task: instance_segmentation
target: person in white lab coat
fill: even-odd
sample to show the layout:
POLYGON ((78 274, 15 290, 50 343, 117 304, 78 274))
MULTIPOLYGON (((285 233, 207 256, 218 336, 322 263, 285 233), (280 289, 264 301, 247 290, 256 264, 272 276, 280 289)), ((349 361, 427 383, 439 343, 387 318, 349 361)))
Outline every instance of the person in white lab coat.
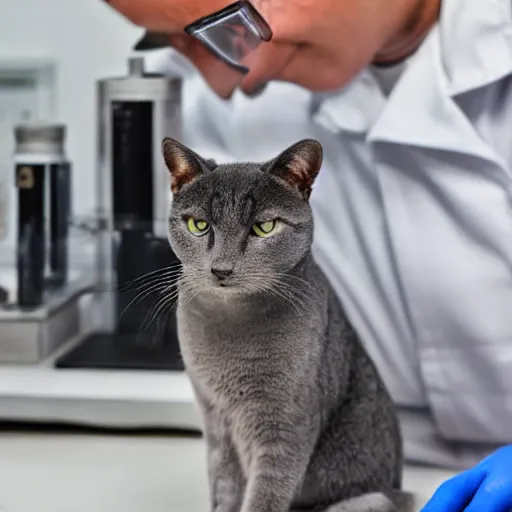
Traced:
POLYGON ((315 253, 390 390, 399 409, 407 460, 466 470, 491 452, 491 457, 443 487, 432 501, 431 510, 465 509, 463 489, 485 498, 491 510, 512 510, 512 489, 505 495, 488 483, 499 477, 512 488, 512 449, 497 447, 512 443, 512 0, 252 0, 256 14, 243 1, 240 5, 263 41, 268 38, 261 18, 274 35, 268 43, 254 44, 245 52, 229 38, 229 21, 212 29, 208 24, 228 4, 225 0, 112 0, 111 5, 135 23, 162 34, 173 48, 151 53, 146 60, 150 69, 185 75, 185 141, 204 155, 219 160, 265 160, 302 137, 316 137, 325 148, 325 162, 312 197, 315 219, 315 253), (187 66, 179 55, 186 55, 196 67, 187 66), (193 24, 198 17, 217 14, 193 24))

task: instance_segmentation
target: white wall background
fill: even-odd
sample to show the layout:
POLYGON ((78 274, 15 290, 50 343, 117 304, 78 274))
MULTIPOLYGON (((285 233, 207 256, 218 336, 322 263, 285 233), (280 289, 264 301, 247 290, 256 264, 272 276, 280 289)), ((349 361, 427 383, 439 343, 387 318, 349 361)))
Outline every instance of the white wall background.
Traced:
POLYGON ((126 60, 131 48, 141 31, 127 22, 100 0, 0 0, 0 61, 7 59, 50 59, 56 62, 56 97, 55 107, 57 120, 66 123, 68 127, 67 151, 74 167, 74 190, 75 212, 80 215, 87 215, 95 205, 96 141, 96 117, 95 84, 98 79, 126 74, 126 60))

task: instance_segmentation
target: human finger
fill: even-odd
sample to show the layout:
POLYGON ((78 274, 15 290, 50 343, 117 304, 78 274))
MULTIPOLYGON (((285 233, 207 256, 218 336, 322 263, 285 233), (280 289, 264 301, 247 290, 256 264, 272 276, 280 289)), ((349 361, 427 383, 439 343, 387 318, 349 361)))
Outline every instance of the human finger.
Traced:
POLYGON ((275 79, 292 58, 298 47, 292 44, 275 41, 276 42, 263 43, 244 60, 244 64, 249 68, 249 72, 240 83, 240 87, 244 93, 250 94, 259 89, 269 82, 275 79))
POLYGON ((230 67, 215 56, 199 41, 189 36, 183 35, 178 36, 171 36, 170 39, 171 46, 184 55, 191 61, 201 74, 212 90, 214 90, 220 98, 228 99, 239 85, 244 75, 230 67))

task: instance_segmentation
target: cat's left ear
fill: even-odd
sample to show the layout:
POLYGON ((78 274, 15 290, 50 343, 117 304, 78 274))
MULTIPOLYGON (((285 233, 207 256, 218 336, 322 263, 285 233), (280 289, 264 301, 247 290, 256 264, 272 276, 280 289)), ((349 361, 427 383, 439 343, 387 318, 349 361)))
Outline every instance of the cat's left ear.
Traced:
POLYGON ((174 139, 169 138, 165 138, 162 143, 162 153, 171 178, 171 189, 174 195, 180 192, 183 186, 190 183, 199 177, 203 173, 213 169, 217 166, 213 160, 205 160, 189 148, 174 139))
POLYGON ((323 150, 321 144, 317 141, 313 139, 304 139, 294 144, 284 151, 276 158, 268 164, 267 171, 283 180, 302 195, 305 200, 309 199, 314 181, 320 170, 323 159, 323 150))

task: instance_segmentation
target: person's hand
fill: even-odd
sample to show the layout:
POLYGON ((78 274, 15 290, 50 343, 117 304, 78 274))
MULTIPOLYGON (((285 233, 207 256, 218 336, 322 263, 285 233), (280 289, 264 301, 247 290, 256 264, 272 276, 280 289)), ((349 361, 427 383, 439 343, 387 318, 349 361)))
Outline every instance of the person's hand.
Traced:
POLYGON ((473 468, 458 475, 442 484, 421 512, 512 512, 512 444, 496 451, 473 468))

